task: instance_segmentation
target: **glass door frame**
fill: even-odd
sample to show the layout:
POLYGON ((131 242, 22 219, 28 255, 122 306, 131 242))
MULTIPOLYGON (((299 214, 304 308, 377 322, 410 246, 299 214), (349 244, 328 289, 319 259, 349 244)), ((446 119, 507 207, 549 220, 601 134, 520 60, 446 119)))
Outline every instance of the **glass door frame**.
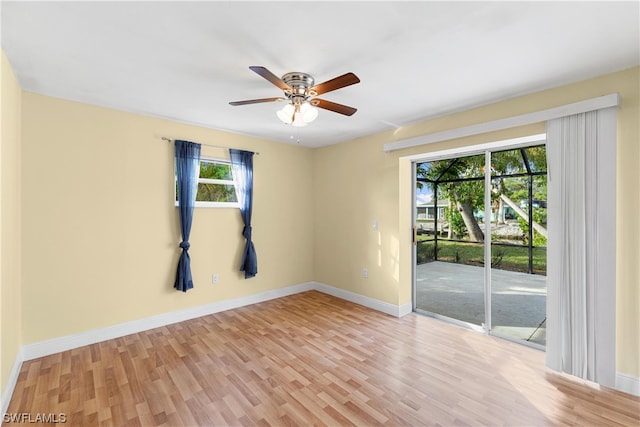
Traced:
MULTIPOLYGON (((422 310, 416 307, 417 301, 417 233, 416 226, 417 212, 416 208, 417 164, 426 162, 485 154, 485 167, 491 164, 491 155, 495 152, 524 148, 546 144, 546 134, 539 134, 526 137, 494 142, 477 146, 462 147, 457 149, 440 151, 413 157, 411 162, 412 184, 412 207, 411 212, 413 232, 412 243, 412 311, 493 336, 544 351, 545 347, 539 344, 507 336, 492 331, 491 309, 492 305, 491 296, 491 262, 487 263, 486 259, 491 260, 491 221, 485 221, 485 235, 490 237, 484 241, 484 304, 485 322, 481 325, 477 325, 443 315, 422 310)), ((485 172, 484 181, 484 218, 491 218, 491 202, 492 174, 485 172)))

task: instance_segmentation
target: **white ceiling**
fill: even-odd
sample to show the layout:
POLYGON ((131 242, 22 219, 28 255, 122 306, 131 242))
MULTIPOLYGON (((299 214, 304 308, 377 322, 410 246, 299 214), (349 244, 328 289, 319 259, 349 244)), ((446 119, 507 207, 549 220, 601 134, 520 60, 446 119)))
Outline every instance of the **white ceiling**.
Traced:
POLYGON ((640 5, 639 1, 615 2, 458 2, 421 2, 245 1, 153 2, 97 1, 10 2, 2 0, 2 45, 23 90, 277 141, 315 147, 337 143, 386 130, 395 129, 417 121, 640 65, 640 5), (319 83, 350 71, 357 74, 361 83, 324 94, 321 98, 359 108, 351 118, 322 109, 316 121, 304 128, 294 128, 279 121, 274 113, 284 105, 278 102, 231 107, 229 101, 282 96, 281 90, 247 68, 254 65, 266 67, 278 77, 291 70, 311 73, 319 83))

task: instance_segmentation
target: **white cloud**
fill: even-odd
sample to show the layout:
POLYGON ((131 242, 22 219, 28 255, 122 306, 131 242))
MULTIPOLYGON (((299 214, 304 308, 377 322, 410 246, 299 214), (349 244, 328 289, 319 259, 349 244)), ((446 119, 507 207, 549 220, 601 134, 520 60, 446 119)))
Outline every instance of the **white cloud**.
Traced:
POLYGON ((416 203, 420 205, 420 204, 424 204, 431 203, 432 201, 432 194, 422 194, 418 193, 416 196, 416 203))

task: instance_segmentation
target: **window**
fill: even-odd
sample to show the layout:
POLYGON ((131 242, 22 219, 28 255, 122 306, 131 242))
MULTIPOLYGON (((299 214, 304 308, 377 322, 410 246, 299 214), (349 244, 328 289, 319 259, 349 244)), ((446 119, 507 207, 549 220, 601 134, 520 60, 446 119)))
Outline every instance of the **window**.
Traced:
MULTIPOLYGON (((230 161, 226 160, 207 158, 201 158, 200 163, 197 194, 195 207, 239 207, 236 194, 230 161)), ((176 183, 175 202, 176 206, 178 205, 177 196, 177 185, 176 183)))

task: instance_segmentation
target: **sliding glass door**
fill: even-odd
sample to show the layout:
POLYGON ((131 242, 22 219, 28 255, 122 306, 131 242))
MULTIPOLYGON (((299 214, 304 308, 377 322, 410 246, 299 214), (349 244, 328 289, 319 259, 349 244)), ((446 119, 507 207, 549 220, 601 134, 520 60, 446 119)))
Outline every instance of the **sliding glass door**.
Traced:
POLYGON ((420 162, 416 163, 416 188, 414 224, 415 267, 414 280, 414 310, 515 340, 523 340, 539 347, 545 345, 546 299, 546 157, 544 144, 535 146, 420 162))
POLYGON ((484 256, 483 234, 477 219, 477 210, 482 204, 484 181, 483 173, 484 155, 438 160, 418 164, 416 169, 417 181, 416 216, 415 227, 417 260, 416 273, 416 309, 477 326, 485 324, 484 286, 483 273, 484 256))

